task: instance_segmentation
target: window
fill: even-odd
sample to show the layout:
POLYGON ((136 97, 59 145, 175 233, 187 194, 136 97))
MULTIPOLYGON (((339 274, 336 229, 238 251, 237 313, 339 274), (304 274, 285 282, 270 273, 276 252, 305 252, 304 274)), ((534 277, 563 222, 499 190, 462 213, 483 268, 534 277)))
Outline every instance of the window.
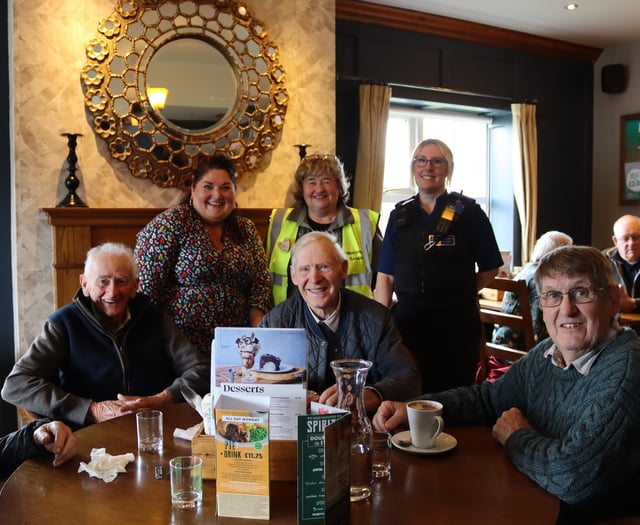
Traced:
POLYGON ((416 193, 411 174, 410 166, 411 156, 417 144, 426 138, 437 138, 445 142, 453 152, 455 165, 450 190, 461 192, 474 199, 487 211, 489 187, 488 149, 491 118, 463 112, 425 110, 396 108, 391 107, 387 129, 386 157, 381 214, 381 228, 385 228, 389 213, 397 202, 416 193))

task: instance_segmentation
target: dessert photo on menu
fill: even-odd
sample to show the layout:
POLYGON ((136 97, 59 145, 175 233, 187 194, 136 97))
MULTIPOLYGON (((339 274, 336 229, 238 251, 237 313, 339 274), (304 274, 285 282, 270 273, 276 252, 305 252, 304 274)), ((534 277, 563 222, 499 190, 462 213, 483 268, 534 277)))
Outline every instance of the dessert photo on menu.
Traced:
POLYGON ((273 439, 294 439, 297 426, 297 416, 306 413, 307 382, 307 337, 304 329, 261 328, 249 327, 220 327, 215 329, 215 338, 212 344, 211 389, 216 398, 221 395, 242 397, 249 395, 269 396, 271 400, 270 409, 270 417, 271 435, 273 439))

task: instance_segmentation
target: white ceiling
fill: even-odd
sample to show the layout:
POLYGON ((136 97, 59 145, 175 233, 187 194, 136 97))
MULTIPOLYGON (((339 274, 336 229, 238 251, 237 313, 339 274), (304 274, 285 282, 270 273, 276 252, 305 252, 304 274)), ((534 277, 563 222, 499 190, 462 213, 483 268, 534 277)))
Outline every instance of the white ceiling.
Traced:
POLYGON ((481 23, 536 35, 604 49, 608 47, 640 40, 640 0, 574 0, 580 6, 572 12, 563 8, 570 0, 365 0, 370 2, 481 23))

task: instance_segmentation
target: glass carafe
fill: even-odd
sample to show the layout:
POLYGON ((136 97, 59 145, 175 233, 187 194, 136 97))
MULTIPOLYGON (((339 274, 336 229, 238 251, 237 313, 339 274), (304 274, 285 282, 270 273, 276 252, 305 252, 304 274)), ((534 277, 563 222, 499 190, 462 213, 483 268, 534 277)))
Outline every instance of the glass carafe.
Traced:
POLYGON ((367 415, 364 403, 365 385, 367 374, 372 365, 370 361, 358 359, 341 359, 330 362, 336 377, 338 392, 338 400, 337 407, 350 412, 352 425, 351 446, 351 476, 350 497, 351 501, 357 501, 365 499, 370 496, 373 479, 372 458, 372 427, 367 415))

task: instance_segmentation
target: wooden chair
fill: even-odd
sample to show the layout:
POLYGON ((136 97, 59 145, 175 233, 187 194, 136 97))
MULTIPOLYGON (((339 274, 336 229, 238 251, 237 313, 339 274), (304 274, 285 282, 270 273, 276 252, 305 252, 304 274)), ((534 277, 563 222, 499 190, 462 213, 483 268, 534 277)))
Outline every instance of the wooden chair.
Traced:
POLYGON ((23 426, 31 422, 44 417, 21 407, 17 407, 17 411, 20 418, 23 426))
POLYGON ((528 352, 536 343, 533 328, 532 315, 529 300, 529 291, 525 281, 521 280, 514 280, 502 278, 494 278, 486 288, 493 289, 505 292, 511 292, 515 294, 521 306, 521 314, 517 315, 504 313, 497 310, 485 307, 481 303, 480 308, 481 319, 483 323, 495 324, 508 326, 519 330, 524 335, 525 347, 528 352))
MULTIPOLYGON (((519 315, 505 313, 491 308, 480 306, 480 315, 482 324, 507 326, 517 329, 524 335, 525 347, 528 352, 535 344, 533 329, 532 317, 529 300, 529 292, 525 281, 500 278, 494 278, 486 288, 515 293, 521 306, 521 314, 519 315)), ((499 361, 507 364, 515 361, 525 355, 527 352, 492 343, 487 341, 485 334, 487 330, 483 330, 483 338, 481 346, 478 382, 485 380, 489 374, 489 361, 492 356, 499 361)))

